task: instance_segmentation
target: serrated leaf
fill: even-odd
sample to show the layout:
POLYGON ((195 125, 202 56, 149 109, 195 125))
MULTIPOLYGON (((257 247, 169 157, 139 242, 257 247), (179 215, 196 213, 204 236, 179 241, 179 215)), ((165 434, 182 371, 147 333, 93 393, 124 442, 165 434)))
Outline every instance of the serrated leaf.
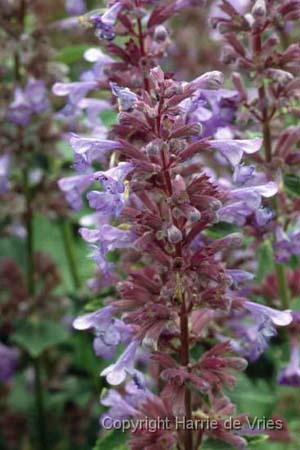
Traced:
POLYGON ((12 337, 12 341, 25 350, 31 357, 36 358, 40 356, 44 351, 67 340, 69 335, 65 329, 60 325, 53 321, 48 320, 38 321, 31 320, 24 323, 19 326, 16 332, 12 337))
POLYGON ((287 174, 285 175, 284 176, 284 184, 288 191, 293 194, 299 196, 300 196, 300 177, 294 174, 287 174))

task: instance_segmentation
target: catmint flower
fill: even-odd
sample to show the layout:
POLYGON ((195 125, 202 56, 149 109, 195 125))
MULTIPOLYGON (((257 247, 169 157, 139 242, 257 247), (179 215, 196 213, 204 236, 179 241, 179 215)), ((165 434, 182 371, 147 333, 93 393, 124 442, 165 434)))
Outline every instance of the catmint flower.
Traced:
POLYGON ((127 194, 125 191, 124 179, 133 168, 131 164, 123 162, 117 166, 105 172, 96 172, 94 175, 94 179, 100 181, 105 192, 92 191, 88 193, 87 198, 91 207, 97 210, 100 215, 107 216, 105 215, 114 216, 119 216, 122 210, 126 200, 127 194))
POLYGON ((85 59, 90 62, 95 63, 91 68, 81 73, 81 81, 88 82, 105 82, 107 78, 105 71, 110 64, 115 61, 110 57, 99 50, 94 48, 89 48, 84 54, 85 59))
POLYGON ((126 397, 122 396, 119 392, 113 389, 109 389, 101 398, 101 404, 109 408, 109 410, 100 417, 100 423, 105 429, 105 425, 108 419, 113 420, 122 420, 127 419, 130 417, 134 417, 138 415, 138 410, 133 407, 129 402, 126 397))
POLYGON ((247 187, 231 190, 228 194, 228 202, 218 210, 218 216, 220 220, 242 226, 245 224, 247 217, 254 213, 255 214, 261 206, 262 197, 268 198, 274 195, 277 191, 277 187, 276 183, 270 182, 263 185, 247 187))
POLYGON ((83 192, 92 184, 93 180, 93 176, 90 174, 82 174, 84 175, 79 175, 68 177, 63 178, 58 181, 59 188, 64 192, 67 200, 71 206, 75 210, 79 210, 83 206, 82 197, 83 192))
POLYGON ((78 107, 86 112, 86 118, 85 123, 87 127, 93 129, 96 133, 99 138, 107 138, 107 129, 104 125, 100 117, 100 113, 107 110, 111 107, 109 102, 105 100, 89 98, 85 98, 79 102, 78 107))
POLYGON ((0 369, 0 380, 4 382, 8 381, 13 375, 14 374, 17 367, 18 358, 19 354, 18 350, 15 348, 9 347, 1 343, 0 344, 0 356, 1 360, 0 369))
POLYGON ((8 173, 9 169, 10 157, 8 154, 3 154, 5 155, 0 156, 0 194, 3 194, 7 192, 8 186, 8 173))
POLYGON ((230 126, 233 121, 239 100, 238 92, 225 89, 212 90, 206 89, 201 89, 198 96, 189 102, 183 102, 186 106, 185 110, 187 111, 190 122, 199 121, 203 126, 203 130, 202 137, 210 137, 215 135, 219 129, 230 126))
POLYGON ((73 134, 70 140, 70 143, 74 152, 77 157, 76 162, 78 168, 85 167, 89 166, 92 162, 96 161, 100 162, 104 162, 109 151, 120 149, 122 147, 120 143, 121 142, 104 139, 92 137, 81 137, 75 134, 73 134))
POLYGON ((126 111, 130 110, 135 106, 137 99, 137 98, 136 94, 131 91, 127 88, 123 88, 119 87, 116 83, 110 83, 111 88, 112 92, 118 99, 119 107, 120 111, 126 111))
MULTIPOLYGON (((230 339, 230 343, 234 351, 243 356, 248 360, 252 362, 257 360, 269 346, 269 342, 271 338, 277 335, 276 329, 272 322, 264 316, 260 317, 256 316, 251 320, 246 316, 234 317, 228 321, 228 325, 234 336, 234 338, 230 339)), ((226 341, 226 337, 219 336, 220 341, 226 341)))
POLYGON ((280 263, 289 261, 289 260, 292 255, 296 256, 300 256, 300 230, 298 226, 299 220, 298 220, 296 225, 296 229, 292 232, 286 233, 281 226, 276 226, 275 237, 275 242, 273 246, 274 248, 276 260, 280 263))
POLYGON ((248 182, 252 177, 255 171, 255 166, 251 165, 249 166, 245 166, 240 164, 235 167, 234 171, 233 178, 234 183, 238 185, 242 185, 248 182))
POLYGON ((255 221, 258 227, 263 227, 270 223, 273 218, 274 218, 275 214, 273 210, 267 207, 261 207, 255 211, 255 221))
POLYGON ((68 14, 73 15, 78 15, 83 14, 86 10, 86 5, 85 0, 65 0, 65 7, 68 14))
POLYGON ((14 100, 9 106, 7 119, 12 123, 17 124, 15 125, 25 126, 29 124, 32 116, 32 111, 30 105, 23 92, 20 88, 16 88, 15 92, 15 96, 14 100))
POLYGON ((84 330, 92 328, 96 328, 102 324, 106 324, 106 325, 110 324, 115 310, 113 306, 110 305, 94 312, 85 314, 76 318, 73 323, 73 327, 78 330, 84 330))
POLYGON ((24 96, 28 101, 30 105, 32 113, 38 114, 43 112, 49 109, 50 104, 46 87, 44 81, 32 79, 27 84, 24 91, 24 96))
POLYGON ((101 242, 103 250, 107 251, 111 251, 117 248, 125 248, 129 245, 133 243, 135 236, 133 232, 120 229, 107 224, 105 224, 98 230, 91 230, 86 228, 82 228, 79 230, 83 238, 88 242, 101 242))
POLYGON ((290 341, 290 361, 288 365, 279 372, 278 379, 278 384, 282 385, 294 387, 300 387, 300 348, 298 338, 297 336, 292 336, 290 341))
POLYGON ((245 301, 243 304, 243 307, 253 314, 254 317, 264 317, 272 322, 276 326, 285 326, 289 325, 292 321, 293 317, 290 310, 279 311, 267 306, 249 301, 245 301))
POLYGON ((55 83, 52 89, 53 93, 58 96, 68 96, 68 105, 64 108, 63 113, 67 115, 72 114, 76 111, 78 103, 92 90, 97 88, 98 83, 95 81, 81 81, 83 82, 60 83, 55 83))
POLYGON ((193 91, 201 89, 216 89, 220 88, 223 84, 224 80, 224 76, 221 72, 217 71, 211 71, 213 72, 208 72, 200 76, 189 83, 188 82, 187 87, 191 89, 193 91))
POLYGON ((124 206, 124 202, 123 195, 119 194, 114 194, 103 192, 94 191, 90 191, 87 195, 88 203, 89 201, 89 206, 97 211, 99 215, 104 216, 119 216, 124 206))
POLYGON ((31 79, 27 84, 24 90, 18 87, 15 91, 15 97, 13 102, 9 105, 8 114, 8 120, 13 123, 17 125, 24 126, 28 125, 31 121, 32 115, 44 112, 49 108, 49 102, 46 87, 44 82, 40 80, 31 79))
POLYGON ((78 330, 82 330, 93 329, 95 336, 93 346, 96 355, 106 359, 110 359, 114 356, 116 348, 120 343, 127 343, 132 333, 132 328, 121 321, 113 319, 114 307, 110 306, 107 306, 97 311, 80 316, 73 322, 73 327, 78 330))
POLYGON ((116 362, 106 368, 101 372, 101 376, 105 376, 108 383, 112 385, 118 385, 124 382, 131 370, 133 370, 134 362, 136 353, 139 343, 138 341, 132 341, 116 362))
POLYGON ((138 378, 134 373, 132 379, 132 380, 125 384, 125 392, 123 396, 117 391, 113 389, 110 389, 104 393, 101 398, 101 404, 104 406, 109 407, 109 410, 101 416, 100 423, 105 427, 105 421, 109 418, 112 420, 118 420, 126 419, 130 417, 136 417, 139 413, 138 409, 142 403, 153 397, 153 395, 146 387, 144 377, 139 374, 138 378))
POLYGON ((110 169, 104 172, 96 172, 94 175, 94 179, 100 182, 105 191, 112 193, 124 193, 124 181, 128 174, 133 170, 133 166, 131 163, 121 162, 117 166, 110 169))
POLYGON ((241 161, 242 157, 244 153, 249 154, 255 153, 259 151, 262 145, 262 138, 253 138, 255 139, 243 140, 210 140, 209 143, 211 147, 216 149, 220 151, 222 155, 226 158, 233 167, 236 167, 241 161))
POLYGON ((117 1, 116 3, 106 10, 106 12, 102 15, 94 14, 90 16, 89 21, 94 25, 95 29, 95 36, 99 38, 109 41, 113 41, 116 35, 114 30, 114 26, 117 19, 119 13, 123 7, 122 1, 117 1))

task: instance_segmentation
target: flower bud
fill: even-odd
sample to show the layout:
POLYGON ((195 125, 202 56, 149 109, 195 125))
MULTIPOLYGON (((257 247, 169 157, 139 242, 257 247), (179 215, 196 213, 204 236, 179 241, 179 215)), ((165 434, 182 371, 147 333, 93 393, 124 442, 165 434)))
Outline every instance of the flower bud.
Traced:
POLYGON ((154 31, 154 40, 157 42, 164 42, 168 37, 168 32, 166 28, 162 25, 160 25, 156 27, 154 31))
POLYGON ((247 93, 244 86, 242 79, 240 74, 236 72, 235 71, 232 75, 232 80, 235 87, 240 95, 242 99, 242 100, 246 101, 247 99, 247 93))
POLYGON ((194 80, 190 83, 189 84, 195 89, 216 89, 220 88, 223 84, 224 80, 224 76, 221 72, 217 71, 212 71, 204 74, 200 76, 194 80))
POLYGON ((158 147, 160 146, 155 143, 151 142, 145 148, 147 156, 151 157, 152 156, 157 156, 159 153, 160 148, 158 147))
POLYGON ((268 69, 266 72, 269 77, 275 81, 282 85, 286 85, 294 79, 294 76, 289 72, 284 70, 278 69, 268 69))
POLYGON ((266 16, 266 5, 265 0, 256 0, 256 1, 252 9, 252 13, 253 17, 257 18, 261 18, 266 16))
POLYGON ((167 233, 168 239, 171 244, 176 244, 182 241, 182 234, 180 230, 174 225, 172 225, 172 226, 168 228, 167 233))

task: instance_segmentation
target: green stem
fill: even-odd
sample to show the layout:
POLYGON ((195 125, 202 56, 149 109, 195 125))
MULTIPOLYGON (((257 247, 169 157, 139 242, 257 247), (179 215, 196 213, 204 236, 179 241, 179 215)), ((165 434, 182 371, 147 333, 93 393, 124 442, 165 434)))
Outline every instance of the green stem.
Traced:
POLYGON ((33 214, 31 204, 31 194, 28 181, 28 170, 26 166, 23 173, 24 175, 23 183, 23 187, 25 196, 26 208, 26 214, 25 218, 26 226, 27 237, 26 241, 27 261, 27 279, 28 293, 33 297, 35 293, 35 283, 34 274, 35 270, 34 265, 34 233, 33 214))
MULTIPOLYGON (((263 138, 265 153, 265 158, 267 163, 270 164, 272 160, 272 138, 271 131, 268 108, 267 99, 264 83, 259 89, 259 96, 261 101, 262 107, 262 120, 263 138)), ((279 294, 281 303, 283 309, 289 308, 290 300, 290 296, 286 273, 284 265, 275 262, 275 266, 277 278, 279 294)), ((278 216, 278 205, 277 198, 275 197, 271 199, 271 204, 278 216)))
POLYGON ((40 450, 47 450, 48 448, 46 430, 45 422, 44 399, 42 382, 41 369, 41 362, 40 358, 36 358, 33 360, 35 375, 35 380, 34 384, 35 392, 35 400, 37 415, 37 429, 39 442, 39 446, 40 450))
POLYGON ((60 226, 63 238, 64 247, 66 256, 68 263, 70 273, 72 278, 73 284, 75 289, 79 289, 81 287, 81 283, 79 275, 77 270, 76 257, 74 247, 73 237, 71 228, 70 223, 66 220, 61 219, 60 222, 60 226))
POLYGON ((277 277, 279 292, 279 293, 281 300, 283 309, 289 309, 290 305, 289 290, 286 276, 285 267, 281 264, 275 263, 275 266, 277 277))

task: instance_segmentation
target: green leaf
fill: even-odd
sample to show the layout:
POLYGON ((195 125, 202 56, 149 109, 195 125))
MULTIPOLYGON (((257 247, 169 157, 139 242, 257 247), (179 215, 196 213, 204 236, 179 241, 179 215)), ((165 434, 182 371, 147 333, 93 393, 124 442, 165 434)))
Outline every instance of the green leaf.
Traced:
POLYGON ((202 450, 232 450, 232 446, 223 442, 216 440, 212 439, 208 439, 201 447, 202 450))
POLYGON ((32 393, 26 387, 26 382, 24 373, 15 376, 12 380, 11 388, 9 393, 8 400, 8 405, 12 410, 24 413, 26 414, 33 405, 33 400, 32 393))
POLYGON ((101 118, 103 122, 106 127, 111 127, 111 126, 116 124, 118 115, 115 111, 111 110, 104 110, 100 115, 101 118))
POLYGON ((284 176, 284 184, 288 191, 293 194, 297 196, 300 196, 300 177, 294 174, 287 174, 285 175, 284 176))
POLYGON ((258 268, 256 277, 258 282, 262 281, 268 273, 270 273, 274 268, 274 262, 272 246, 270 241, 264 241, 260 247, 259 246, 258 255, 258 268))
POLYGON ((36 358, 42 354, 47 349, 66 341, 69 335, 65 329, 60 325, 53 321, 48 320, 40 321, 35 321, 31 320, 24 323, 19 326, 16 332, 12 337, 12 341, 14 342, 26 351, 31 357, 36 358))
POLYGON ((81 60, 85 51, 89 48, 89 46, 85 44, 81 44, 83 45, 74 45, 61 49, 57 57, 57 60, 62 63, 69 65, 81 60))
POLYGON ((252 436, 246 436, 247 441, 249 446, 255 446, 261 444, 262 444, 269 439, 269 436, 265 434, 260 434, 262 435, 252 436))
POLYGON ((126 433, 120 432, 122 431, 113 430, 109 432, 103 437, 98 439, 93 449, 94 450, 106 450, 110 449, 119 450, 127 450, 128 446, 127 448, 126 441, 127 437, 126 433))

